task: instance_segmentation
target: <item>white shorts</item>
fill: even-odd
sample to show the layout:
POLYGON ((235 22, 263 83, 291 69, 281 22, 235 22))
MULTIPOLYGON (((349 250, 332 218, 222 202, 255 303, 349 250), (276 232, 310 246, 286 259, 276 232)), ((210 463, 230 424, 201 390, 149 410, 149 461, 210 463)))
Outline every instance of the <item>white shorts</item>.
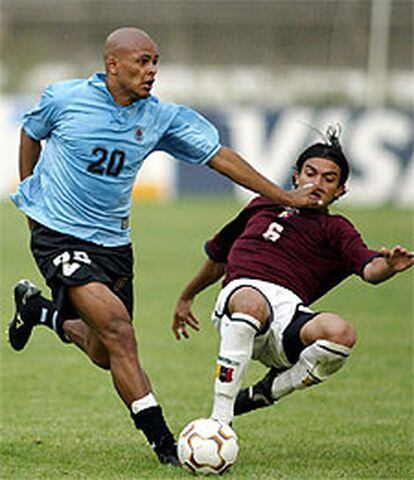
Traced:
POLYGON ((285 288, 269 282, 247 278, 240 278, 242 279, 233 280, 222 289, 217 299, 212 319, 220 334, 220 329, 221 319, 227 315, 227 306, 230 296, 238 289, 245 286, 249 286, 259 291, 267 300, 271 312, 270 319, 270 325, 264 333, 256 335, 254 345, 252 358, 259 361, 269 367, 282 368, 286 368, 292 365, 289 361, 283 346, 283 334, 288 325, 291 323, 298 311, 301 313, 314 314, 312 310, 304 306, 302 301, 299 297, 289 290, 285 288))

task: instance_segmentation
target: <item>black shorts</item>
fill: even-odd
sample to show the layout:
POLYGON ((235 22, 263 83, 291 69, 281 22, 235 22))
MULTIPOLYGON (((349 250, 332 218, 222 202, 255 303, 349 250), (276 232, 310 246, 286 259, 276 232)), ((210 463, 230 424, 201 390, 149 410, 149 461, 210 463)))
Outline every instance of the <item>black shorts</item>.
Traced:
POLYGON ((294 315, 291 321, 284 331, 282 339, 284 350, 287 358, 291 364, 296 363, 299 358, 300 354, 306 347, 302 342, 300 338, 300 332, 303 326, 321 312, 310 312, 301 310, 302 305, 299 305, 296 310, 294 315))
POLYGON ((93 282, 99 282, 108 286, 122 301, 132 318, 133 308, 133 254, 131 245, 116 247, 106 247, 82 240, 69 235, 57 232, 38 224, 33 228, 31 238, 31 250, 37 264, 49 287, 60 314, 65 319, 73 319, 79 316, 70 301, 66 293, 68 287, 84 285, 93 282))

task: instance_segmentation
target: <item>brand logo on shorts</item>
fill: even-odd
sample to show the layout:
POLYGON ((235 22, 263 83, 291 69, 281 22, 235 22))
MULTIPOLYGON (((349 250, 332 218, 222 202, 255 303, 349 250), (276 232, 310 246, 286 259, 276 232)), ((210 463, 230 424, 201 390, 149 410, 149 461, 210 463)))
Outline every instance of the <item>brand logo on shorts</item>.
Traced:
POLYGON ((128 281, 128 277, 121 277, 117 279, 114 284, 114 291, 117 292, 123 289, 124 288, 128 281))
POLYGON ((233 375, 234 369, 230 367, 226 367, 222 365, 218 364, 217 363, 216 370, 216 375, 219 380, 224 383, 229 383, 233 381, 233 375))

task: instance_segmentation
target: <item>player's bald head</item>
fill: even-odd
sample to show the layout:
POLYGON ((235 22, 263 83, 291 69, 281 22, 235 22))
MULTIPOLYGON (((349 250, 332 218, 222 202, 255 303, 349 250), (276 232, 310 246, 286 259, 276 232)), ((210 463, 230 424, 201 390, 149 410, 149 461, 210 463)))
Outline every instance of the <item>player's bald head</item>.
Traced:
POLYGON ((106 39, 104 46, 104 57, 105 62, 109 56, 113 56, 117 57, 127 52, 138 48, 142 48, 148 45, 157 48, 156 44, 152 39, 145 31, 131 27, 122 27, 110 33, 106 39))
POLYGON ((109 91, 112 95, 117 103, 124 105, 128 105, 140 98, 147 98, 150 94, 157 73, 157 69, 159 54, 157 45, 145 31, 131 27, 122 27, 110 33, 105 42, 104 49, 104 56, 106 77, 105 82, 109 91))

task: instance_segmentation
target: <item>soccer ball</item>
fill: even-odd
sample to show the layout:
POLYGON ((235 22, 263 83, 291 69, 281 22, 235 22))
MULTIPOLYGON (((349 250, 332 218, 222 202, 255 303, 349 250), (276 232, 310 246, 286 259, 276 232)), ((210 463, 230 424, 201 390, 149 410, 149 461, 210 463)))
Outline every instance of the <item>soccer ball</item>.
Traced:
POLYGON ((228 470, 236 461, 239 450, 238 440, 236 435, 230 426, 214 419, 201 418, 192 421, 181 432, 178 439, 178 456, 182 466, 193 473, 210 474, 221 474, 228 470))

